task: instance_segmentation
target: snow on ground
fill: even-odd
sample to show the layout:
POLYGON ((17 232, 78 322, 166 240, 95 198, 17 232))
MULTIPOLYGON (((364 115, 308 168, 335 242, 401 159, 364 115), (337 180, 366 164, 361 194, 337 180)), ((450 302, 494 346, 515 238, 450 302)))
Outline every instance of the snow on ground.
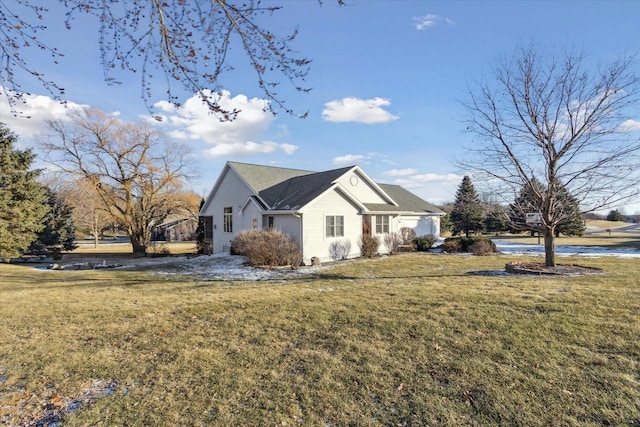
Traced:
POLYGON ((294 270, 288 267, 276 268, 256 268, 245 265, 245 258, 241 256, 232 256, 227 253, 213 255, 152 257, 145 257, 135 258, 128 256, 102 258, 98 255, 82 257, 75 257, 72 261, 59 263, 60 270, 84 272, 88 269, 143 270, 166 276, 190 276, 205 280, 238 281, 251 281, 284 280, 315 273, 327 267, 325 266, 304 266, 294 270))
MULTIPOLYGON (((556 255, 561 256, 571 256, 594 257, 607 256, 625 258, 640 258, 640 251, 633 248, 610 248, 602 246, 572 246, 556 245, 556 255)), ((528 244, 510 242, 495 238, 494 242, 501 253, 512 255, 544 255, 544 245, 528 244)))
POLYGON ((327 267, 319 266, 308 267, 304 266, 294 270, 288 267, 276 268, 257 268, 244 265, 245 259, 241 256, 231 256, 227 254, 217 254, 215 255, 206 255, 188 258, 184 258, 178 262, 169 266, 171 268, 163 268, 161 265, 154 269, 158 274, 167 275, 183 275, 196 276, 212 280, 219 280, 230 281, 234 280, 243 281, 257 281, 290 279, 317 272, 327 267))

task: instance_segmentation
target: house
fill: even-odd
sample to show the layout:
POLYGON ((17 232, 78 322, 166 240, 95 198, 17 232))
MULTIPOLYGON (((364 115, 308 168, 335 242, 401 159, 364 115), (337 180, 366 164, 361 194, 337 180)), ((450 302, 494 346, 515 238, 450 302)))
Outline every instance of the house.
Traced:
POLYGON ((156 226, 152 232, 152 240, 170 242, 187 241, 194 240, 197 235, 196 229, 198 224, 195 218, 183 215, 177 214, 168 217, 163 223, 156 226))
MULTIPOLYGON (((430 234, 439 237, 440 218, 445 213, 400 186, 376 183, 357 165, 321 172, 316 172, 233 162, 227 162, 200 211, 205 231, 205 242, 211 254, 228 251, 232 239, 242 230, 275 228, 289 235, 302 249, 304 262, 308 263, 313 256, 323 261, 331 260, 331 245, 346 243, 345 247, 350 247, 348 257, 361 256, 358 242, 363 234, 381 236, 386 233, 397 232, 403 227, 410 227, 420 236, 430 234)), ((380 253, 387 251, 382 243, 380 253)))

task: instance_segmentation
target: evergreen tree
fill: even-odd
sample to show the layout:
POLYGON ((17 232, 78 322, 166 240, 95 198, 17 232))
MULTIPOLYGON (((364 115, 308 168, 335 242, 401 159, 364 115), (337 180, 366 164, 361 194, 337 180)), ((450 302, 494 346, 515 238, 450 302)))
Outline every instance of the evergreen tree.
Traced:
POLYGON ((497 233, 504 232, 509 230, 508 224, 508 220, 506 212, 504 207, 496 205, 489 209, 485 216, 484 221, 484 227, 486 232, 491 233, 497 233))
MULTIPOLYGON (((204 217, 198 215, 198 224, 196 230, 197 241, 196 245, 198 254, 205 254, 205 230, 204 217)), ((202 198, 199 206, 199 210, 201 210, 205 203, 205 199, 202 198)))
POLYGON ((511 232, 519 232, 532 229, 531 225, 526 223, 526 213, 539 213, 541 204, 542 196, 544 192, 544 185, 534 177, 530 184, 523 185, 519 195, 512 204, 509 205, 508 215, 509 217, 509 228, 511 232))
POLYGON ((623 214, 617 209, 613 210, 611 210, 608 214, 606 218, 609 221, 624 221, 625 219, 623 214))
POLYGON ((465 175, 456 193, 456 197, 450 217, 453 227, 453 234, 455 235, 463 231, 468 238, 471 231, 483 230, 483 208, 476 191, 469 177, 465 175))
MULTIPOLYGON (((545 197, 546 190, 544 186, 541 182, 534 178, 531 183, 523 185, 520 194, 513 203, 509 207, 509 218, 511 231, 516 231, 531 230, 532 234, 536 231, 535 226, 526 223, 526 213, 540 213, 542 210, 542 201, 545 197)), ((555 215, 558 220, 558 224, 555 228, 555 237, 559 236, 560 233, 571 236, 576 235, 581 236, 586 228, 579 208, 579 204, 576 198, 562 185, 558 185, 557 196, 555 200, 555 215)))
POLYGON ((47 197, 45 189, 37 180, 40 171, 30 169, 35 156, 30 150, 21 151, 13 148, 18 138, 7 128, 0 123, 0 260, 7 262, 13 257, 20 255, 37 237, 37 233, 43 229, 43 218, 48 213, 47 197))
POLYGON ((53 191, 47 189, 49 211, 44 220, 44 228, 38 235, 37 240, 30 245, 28 252, 36 254, 50 254, 59 255, 62 250, 69 251, 76 248, 75 239, 75 224, 73 218, 73 209, 68 205, 53 191))
POLYGON ((567 219, 560 222, 556 228, 556 237, 558 237, 561 233, 567 236, 582 236, 586 228, 586 226, 582 217, 577 199, 563 187, 558 192, 558 199, 560 203, 560 208, 563 214, 567 219))

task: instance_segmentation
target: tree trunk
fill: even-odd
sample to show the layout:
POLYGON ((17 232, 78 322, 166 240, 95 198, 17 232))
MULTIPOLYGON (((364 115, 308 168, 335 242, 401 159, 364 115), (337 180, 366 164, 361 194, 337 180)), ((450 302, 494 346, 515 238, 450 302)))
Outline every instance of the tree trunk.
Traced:
POLYGON ((146 246, 137 235, 131 234, 130 237, 131 242, 133 249, 133 254, 135 255, 142 256, 146 256, 146 251, 147 247, 146 246))
POLYGON ((555 230, 551 227, 545 227, 544 232, 545 259, 545 267, 553 267, 556 265, 555 260, 555 230))

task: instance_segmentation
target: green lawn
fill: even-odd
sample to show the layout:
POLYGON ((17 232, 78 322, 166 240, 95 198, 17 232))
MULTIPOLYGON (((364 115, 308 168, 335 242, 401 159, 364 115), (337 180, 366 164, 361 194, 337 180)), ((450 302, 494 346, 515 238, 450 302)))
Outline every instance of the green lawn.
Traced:
POLYGON ((0 424, 25 425, 83 396, 95 381, 113 382, 114 394, 102 396, 64 417, 64 426, 109 425, 375 426, 458 425, 603 425, 640 426, 640 261, 607 258, 558 260, 603 268, 607 275, 576 277, 491 276, 516 257, 476 257, 412 254, 378 259, 345 262, 296 281, 220 282, 128 271, 54 272, 0 264, 0 424))

